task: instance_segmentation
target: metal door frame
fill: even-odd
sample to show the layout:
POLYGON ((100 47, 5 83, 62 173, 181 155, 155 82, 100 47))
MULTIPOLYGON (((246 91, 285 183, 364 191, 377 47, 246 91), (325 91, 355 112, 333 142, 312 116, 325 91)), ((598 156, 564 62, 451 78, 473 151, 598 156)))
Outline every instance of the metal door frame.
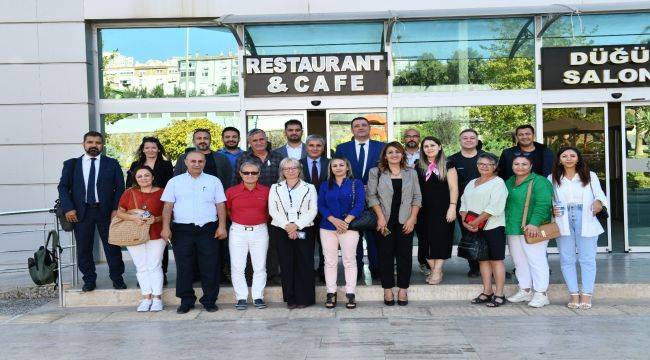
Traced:
POLYGON ((628 213, 628 203, 627 164, 627 150, 625 145, 626 143, 626 127, 625 110, 627 107, 642 106, 650 106, 650 101, 635 101, 633 102, 621 102, 621 145, 623 148, 621 161, 623 182, 623 212, 624 216, 623 219, 625 251, 628 252, 650 252, 650 246, 638 246, 630 247, 629 240, 628 213))

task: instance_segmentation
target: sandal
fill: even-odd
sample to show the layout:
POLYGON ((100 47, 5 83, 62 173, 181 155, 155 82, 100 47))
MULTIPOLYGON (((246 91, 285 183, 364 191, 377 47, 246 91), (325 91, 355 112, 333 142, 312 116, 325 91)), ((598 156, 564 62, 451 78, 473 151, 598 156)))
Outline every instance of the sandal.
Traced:
POLYGON ((486 304, 487 307, 494 307, 492 308, 498 307, 505 304, 507 301, 505 297, 506 296, 499 296, 493 295, 490 301, 487 303, 486 304))
MULTIPOLYGON (((576 309, 580 308, 580 304, 579 302, 575 302, 571 301, 565 306, 570 309, 576 309)), ((571 297, 575 296, 579 296, 581 294, 575 293, 571 293, 570 295, 571 297)))
POLYGON ((441 283, 443 279, 443 273, 442 271, 438 272, 436 271, 432 271, 431 275, 426 279, 427 283, 431 285, 437 285, 441 283))
POLYGON ((355 294, 351 294, 349 293, 345 295, 348 300, 346 307, 348 309, 355 309, 357 305, 356 306, 355 298, 355 294))
MULTIPOLYGON (((579 308, 582 310, 588 310, 592 308, 592 306, 591 301, 588 303, 580 301, 579 308)), ((589 294, 583 294, 585 293, 581 294, 581 297, 589 297, 590 299, 591 300, 591 295, 589 294)))
POLYGON ((481 293, 480 295, 475 298, 471 300, 471 304, 481 304, 491 302, 492 298, 495 295, 493 294, 489 294, 481 293))
POLYGON ((335 308, 337 303, 337 294, 335 293, 327 293, 325 307, 329 309, 335 308))

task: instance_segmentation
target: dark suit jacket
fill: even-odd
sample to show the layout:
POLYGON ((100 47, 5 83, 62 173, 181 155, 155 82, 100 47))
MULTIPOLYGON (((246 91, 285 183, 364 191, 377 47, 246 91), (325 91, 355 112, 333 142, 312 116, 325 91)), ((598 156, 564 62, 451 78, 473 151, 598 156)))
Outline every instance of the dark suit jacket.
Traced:
MULTIPOLYGON (((281 155, 283 159, 289 156, 288 155, 288 154, 286 146, 287 145, 286 143, 280 147, 273 150, 275 152, 281 155)), ((303 159, 307 157, 307 149, 306 144, 302 143, 301 147, 302 147, 301 155, 301 159, 303 159)))
POLYGON ((336 150, 335 157, 340 157, 347 158, 351 165, 354 178, 357 179, 361 179, 365 186, 368 181, 368 174, 370 169, 378 166, 380 154, 385 144, 382 142, 373 140, 369 140, 369 149, 367 149, 368 153, 367 163, 363 174, 361 174, 362 169, 356 155, 355 142, 354 140, 337 145, 336 150))
MULTIPOLYGON (((328 177, 328 170, 329 160, 325 156, 321 156, 320 160, 320 164, 319 183, 321 184, 327 181, 328 177)), ((311 158, 307 157, 300 160, 303 168, 303 172, 305 179, 308 183, 314 184, 314 183, 311 177, 311 158)), ((316 190, 319 191, 318 187, 316 190)))
MULTIPOLYGON (((215 174, 209 174, 217 177, 221 182, 223 186, 224 190, 230 187, 232 183, 231 178, 233 170, 227 157, 221 153, 215 152, 211 152, 214 159, 217 173, 215 174)), ((194 148, 188 148, 186 153, 180 156, 179 157, 174 167, 173 175, 176 176, 184 173, 188 170, 184 162, 188 151, 192 151, 194 148)))
MULTIPOLYGON (((73 210, 77 210, 77 216, 80 222, 84 218, 85 210, 86 188, 83 175, 82 164, 82 157, 66 160, 63 164, 62 173, 58 187, 58 191, 62 209, 66 212, 73 210)), ((119 164, 115 159, 101 155, 98 176, 96 182, 101 214, 108 219, 112 211, 118 208, 119 201, 124 191, 124 176, 121 168, 119 164)))
MULTIPOLYGON (((157 161, 153 169, 153 173, 154 179, 153 184, 158 187, 163 188, 167 185, 167 183, 174 175, 174 170, 172 165, 170 161, 166 160, 157 161)), ((127 172, 126 179, 126 187, 129 188, 135 184, 133 177, 133 172, 140 164, 136 161, 134 161, 127 172)))

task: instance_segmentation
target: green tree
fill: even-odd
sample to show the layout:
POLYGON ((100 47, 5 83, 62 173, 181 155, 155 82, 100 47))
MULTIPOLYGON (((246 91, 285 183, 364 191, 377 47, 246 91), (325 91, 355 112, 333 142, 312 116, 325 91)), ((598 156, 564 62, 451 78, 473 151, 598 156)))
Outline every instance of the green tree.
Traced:
POLYGON ((229 94, 238 94, 239 92, 239 85, 237 80, 232 80, 234 81, 231 81, 228 91, 229 94))
POLYGON ((228 93, 228 87, 225 83, 221 83, 217 88, 216 93, 218 95, 224 94, 228 93))
POLYGON ((634 152, 633 157, 646 157, 647 155, 646 151, 648 142, 649 141, 648 136, 650 129, 650 107, 646 106, 639 106, 637 107, 630 107, 626 108, 626 125, 630 125, 634 126, 635 134, 634 152))
POLYGON ((224 146, 220 136, 222 130, 221 126, 212 122, 205 118, 200 119, 184 120, 173 121, 167 126, 154 132, 156 137, 157 136, 167 152, 168 159, 176 159, 185 152, 186 148, 192 146, 192 136, 194 129, 201 128, 209 129, 212 135, 211 149, 216 150, 224 146))

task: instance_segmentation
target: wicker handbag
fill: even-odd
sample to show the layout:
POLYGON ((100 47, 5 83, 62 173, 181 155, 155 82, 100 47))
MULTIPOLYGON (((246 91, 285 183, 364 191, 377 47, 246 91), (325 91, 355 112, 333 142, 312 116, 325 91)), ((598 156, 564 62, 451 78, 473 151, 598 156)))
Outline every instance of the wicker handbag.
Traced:
MULTIPOLYGON (((560 231, 558 225, 554 221, 549 223, 540 225, 539 228, 540 235, 536 237, 527 236, 524 231, 525 241, 529 244, 533 244, 549 240, 560 237, 560 231)), ((530 200, 532 192, 534 180, 532 180, 528 186, 525 204, 521 227, 523 231, 526 224, 530 200)))
MULTIPOLYGON (((138 224, 129 220, 123 220, 116 216, 111 221, 109 229, 109 244, 120 246, 133 246, 142 244, 150 240, 149 232, 150 224, 138 224)), ((136 197, 132 189, 131 191, 136 209, 129 210, 128 213, 131 214, 141 215, 144 211, 139 209, 136 197)))

